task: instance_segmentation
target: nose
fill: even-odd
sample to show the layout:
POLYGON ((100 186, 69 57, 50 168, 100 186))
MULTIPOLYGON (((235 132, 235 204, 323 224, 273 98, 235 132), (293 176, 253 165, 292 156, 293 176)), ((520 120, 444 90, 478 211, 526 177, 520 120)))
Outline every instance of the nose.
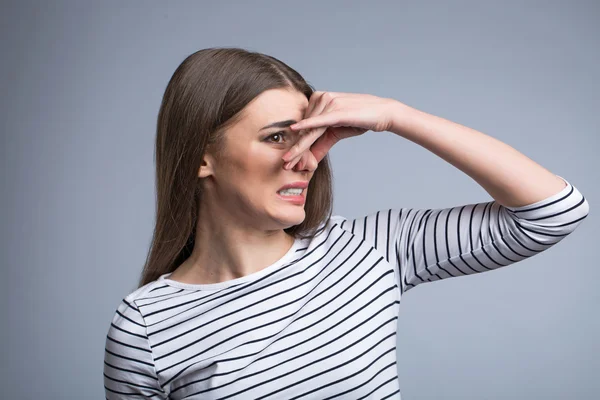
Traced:
POLYGON ((299 171, 309 171, 311 172, 317 169, 318 165, 318 162, 312 152, 309 149, 304 151, 300 159, 296 164, 292 170, 299 171))

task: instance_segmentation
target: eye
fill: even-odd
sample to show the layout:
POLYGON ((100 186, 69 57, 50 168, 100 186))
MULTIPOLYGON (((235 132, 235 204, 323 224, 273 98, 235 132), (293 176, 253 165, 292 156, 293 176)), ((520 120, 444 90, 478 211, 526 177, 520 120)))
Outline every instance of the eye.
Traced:
POLYGON ((285 132, 281 131, 279 132, 274 133, 270 135, 269 135, 266 139, 272 143, 282 143, 279 141, 274 141, 268 140, 274 137, 281 138, 279 137, 284 137, 286 136, 285 132))

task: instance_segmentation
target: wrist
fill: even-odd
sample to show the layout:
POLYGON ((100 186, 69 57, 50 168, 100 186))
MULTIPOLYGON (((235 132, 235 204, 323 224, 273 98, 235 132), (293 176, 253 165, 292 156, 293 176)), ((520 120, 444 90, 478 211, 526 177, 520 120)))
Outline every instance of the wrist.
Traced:
POLYGON ((399 101, 395 100, 391 108, 390 119, 390 127, 389 131, 398 135, 404 136, 403 135, 410 130, 409 128, 411 121, 413 121, 417 118, 420 111, 403 103, 399 101))

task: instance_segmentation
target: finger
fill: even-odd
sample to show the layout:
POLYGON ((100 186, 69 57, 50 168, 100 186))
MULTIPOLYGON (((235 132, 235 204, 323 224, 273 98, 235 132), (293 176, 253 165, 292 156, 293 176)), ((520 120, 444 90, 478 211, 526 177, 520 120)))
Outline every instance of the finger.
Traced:
POLYGON ((323 113, 323 110, 330 108, 330 105, 333 100, 338 97, 341 97, 345 94, 337 92, 319 91, 315 91, 311 97, 309 101, 309 105, 305 111, 303 120, 323 113))
POLYGON ((328 93, 334 96, 335 97, 352 97, 361 96, 360 94, 347 92, 343 92, 327 91, 316 91, 313 93, 328 93))
POLYGON ((335 98, 342 98, 340 97, 351 98, 361 96, 360 94, 349 93, 343 92, 321 91, 314 91, 311 95, 309 99, 309 103, 306 109, 304 114, 303 119, 306 119, 312 116, 319 114, 314 112, 315 107, 319 104, 324 104, 324 107, 335 98))
MULTIPOLYGON (((309 129, 307 134, 302 135, 297 143, 285 154, 283 158, 285 161, 289 161, 305 150, 310 148, 315 141, 323 134, 329 125, 328 123, 323 126, 309 129)), ((321 116, 327 116, 332 113, 328 112, 333 109, 333 104, 330 100, 328 103, 321 103, 315 106, 312 113, 315 114, 315 119, 321 116)), ((329 99, 328 95, 327 99, 329 99)))
MULTIPOLYGON (((324 133, 327 128, 327 125, 321 127, 317 127, 313 129, 309 129, 307 133, 301 136, 297 143, 282 157, 285 161, 289 161, 287 168, 293 168, 298 161, 300 156, 305 150, 310 149, 314 142, 324 133)), ((328 111, 333 110, 333 105, 332 101, 334 97, 330 93, 326 92, 316 91, 311 98, 306 113, 309 118, 313 116, 315 117, 328 114, 328 111)))
POLYGON ((310 147, 310 148, 294 158, 288 163, 283 167, 286 169, 291 169, 302 162, 302 160, 306 161, 306 154, 311 153, 315 158, 317 164, 326 156, 329 151, 338 141, 334 135, 328 134, 325 131, 310 147))
POLYGON ((296 165, 294 166, 295 170, 302 170, 307 163, 308 158, 311 153, 310 151, 305 151, 301 156, 298 161, 296 165))
POLYGON ((330 134, 326 131, 320 136, 310 148, 310 152, 315 156, 317 162, 320 162, 326 155, 333 146, 337 143, 338 139, 336 139, 335 135, 330 134))
POLYGON ((310 147, 310 148, 294 158, 288 163, 290 165, 285 169, 290 169, 294 167, 297 162, 299 164, 308 151, 315 157, 317 164, 326 156, 329 151, 339 140, 333 132, 329 131, 330 128, 328 126, 323 134, 320 135, 317 139, 310 147))
POLYGON ((329 92, 321 91, 316 91, 311 95, 307 109, 305 111, 303 119, 305 119, 321 114, 323 110, 331 100, 333 98, 329 92))
POLYGON ((284 164, 284 169, 289 170, 290 170, 297 166, 301 164, 306 157, 308 152, 309 153, 311 152, 309 151, 304 151, 304 152, 295 157, 291 160, 288 162, 284 164))
POLYGON ((317 168, 318 164, 318 162, 313 153, 309 150, 305 152, 304 151, 303 156, 297 164, 295 169, 299 171, 306 170, 313 171, 317 168))
POLYGON ((299 152, 294 154, 294 153, 290 156, 290 160, 287 164, 286 169, 292 169, 306 154, 311 152, 312 144, 314 142, 323 134, 318 131, 314 138, 311 138, 307 144, 304 144, 296 150, 293 150, 299 152))
POLYGON ((310 170, 314 170, 317 168, 319 161, 312 152, 310 149, 307 153, 308 153, 308 155, 306 159, 306 163, 307 162, 305 166, 310 170))
POLYGON ((290 126, 291 129, 295 131, 300 130, 304 130, 323 127, 328 126, 332 126, 338 124, 342 115, 341 111, 340 112, 333 111, 328 113, 318 115, 304 119, 290 126))
POLYGON ((323 91, 316 91, 310 96, 308 105, 304 113, 303 119, 309 117, 313 114, 313 110, 318 102, 319 102, 321 98, 324 93, 323 91))
POLYGON ((318 100, 315 104, 310 114, 306 116, 311 117, 323 114, 324 111, 330 108, 330 102, 333 100, 333 96, 328 92, 322 92, 318 100))
MULTIPOLYGON (((303 136, 311 132, 307 130, 299 130, 299 139, 294 145, 291 149, 286 152, 282 158, 286 163, 283 167, 287 169, 292 168, 300 153, 301 154, 301 149, 306 146, 302 146, 303 142, 303 136)), ((309 103, 305 111, 302 119, 305 119, 315 114, 314 112, 315 108, 320 101, 322 96, 326 92, 322 91, 314 91, 311 95, 309 99, 309 103)))
MULTIPOLYGON (((324 127, 322 128, 317 128, 309 130, 301 136, 299 140, 294 144, 282 158, 285 162, 293 162, 298 161, 297 159, 303 152, 311 147, 311 146, 323 133, 328 127, 324 127)), ((292 166, 294 164, 289 164, 292 166)))

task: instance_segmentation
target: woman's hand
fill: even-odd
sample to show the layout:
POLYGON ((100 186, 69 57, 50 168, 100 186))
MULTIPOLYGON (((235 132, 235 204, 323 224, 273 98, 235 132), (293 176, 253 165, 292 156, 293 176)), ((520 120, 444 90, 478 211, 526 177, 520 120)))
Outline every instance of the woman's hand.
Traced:
POLYGON ((323 159, 332 146, 340 140, 349 137, 361 135, 369 130, 377 132, 390 130, 392 123, 392 115, 395 105, 399 104, 396 100, 389 98, 382 98, 367 94, 359 94, 336 92, 315 91, 311 96, 303 120, 289 127, 295 131, 304 131, 297 143, 283 156, 283 160, 287 162, 285 169, 291 169, 301 160, 305 162, 305 151, 310 150, 318 162, 323 159))

